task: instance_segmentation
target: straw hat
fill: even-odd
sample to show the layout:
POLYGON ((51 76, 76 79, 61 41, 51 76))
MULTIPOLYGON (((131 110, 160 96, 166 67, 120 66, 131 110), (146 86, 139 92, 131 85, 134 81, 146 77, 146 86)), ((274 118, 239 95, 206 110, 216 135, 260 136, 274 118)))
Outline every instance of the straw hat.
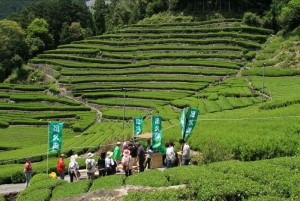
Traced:
POLYGON ((90 151, 88 154, 88 158, 92 158, 93 156, 93 155, 90 151))
POLYGON ((113 152, 107 152, 107 157, 110 158, 113 156, 113 152))
POLYGON ((117 142, 117 145, 121 145, 121 142, 117 142))
POLYGON ((128 150, 124 150, 124 156, 129 156, 130 155, 130 151, 128 150))

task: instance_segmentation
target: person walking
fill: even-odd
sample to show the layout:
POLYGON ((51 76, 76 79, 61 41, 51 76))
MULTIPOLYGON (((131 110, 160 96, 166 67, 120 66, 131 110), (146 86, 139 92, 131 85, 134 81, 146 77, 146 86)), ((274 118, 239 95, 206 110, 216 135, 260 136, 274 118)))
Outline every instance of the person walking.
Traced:
POLYGON ((175 159, 175 155, 174 148, 172 146, 171 147, 169 143, 166 143, 165 145, 167 149, 166 150, 166 166, 167 168, 171 168, 173 163, 174 163, 175 159))
POLYGON ((130 176, 131 174, 132 176, 132 164, 131 160, 132 160, 130 153, 130 152, 127 148, 125 151, 124 149, 122 160, 121 162, 123 166, 123 169, 125 172, 126 177, 130 176))
POLYGON ((107 175, 112 175, 113 173, 113 167, 115 166, 114 161, 112 158, 113 154, 112 152, 107 152, 107 157, 105 159, 105 164, 107 175))
POLYGON ((121 143, 119 142, 117 142, 116 146, 113 153, 113 160, 115 160, 118 164, 121 160, 121 154, 120 147, 121 143))
POLYGON ((104 152, 102 152, 98 160, 97 166, 98 164, 99 177, 103 176, 104 177, 106 173, 106 169, 105 162, 106 153, 104 152))
POLYGON ((170 140, 169 145, 171 148, 172 148, 175 155, 175 159, 176 160, 172 161, 172 167, 177 166, 178 166, 178 161, 179 161, 177 152, 176 151, 174 143, 171 141, 170 140))
POLYGON ((190 146, 187 144, 186 143, 183 139, 180 139, 179 142, 181 144, 182 148, 182 165, 189 165, 190 159, 191 158, 190 155, 190 146))
POLYGON ((88 180, 94 180, 95 176, 95 172, 96 164, 95 160, 91 157, 93 157, 93 154, 89 152, 88 155, 88 157, 85 162, 86 166, 87 176, 88 176, 88 180))
POLYGON ((63 154, 61 154, 60 159, 58 161, 57 168, 57 172, 60 179, 64 180, 65 172, 65 165, 64 161, 65 155, 63 154))
POLYGON ((153 150, 152 146, 149 146, 146 152, 147 153, 147 157, 146 161, 145 168, 150 169, 151 169, 151 159, 153 154, 153 150))
POLYGON ((129 145, 129 149, 132 160, 131 159, 132 163, 132 166, 137 166, 136 160, 137 158, 137 148, 134 144, 130 143, 129 145))
POLYGON ((70 179, 70 182, 73 182, 74 178, 76 178, 76 180, 79 180, 78 175, 79 165, 77 161, 76 160, 77 155, 72 155, 70 158, 70 162, 68 168, 69 175, 70 179))
POLYGON ((32 176, 32 172, 31 159, 29 158, 27 158, 25 163, 24 166, 24 171, 26 180, 25 185, 26 189, 29 185, 29 183, 32 176))
POLYGON ((138 142, 136 142, 136 145, 138 149, 137 152, 137 159, 139 166, 139 172, 143 172, 144 170, 145 153, 145 151, 143 145, 142 145, 138 142))

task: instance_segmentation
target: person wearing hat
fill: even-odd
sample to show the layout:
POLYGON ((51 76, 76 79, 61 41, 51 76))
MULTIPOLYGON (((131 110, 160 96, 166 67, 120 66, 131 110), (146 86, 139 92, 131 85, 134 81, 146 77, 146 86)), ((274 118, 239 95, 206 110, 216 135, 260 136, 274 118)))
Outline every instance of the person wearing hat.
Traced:
POLYGON ((27 157, 26 162, 24 165, 24 171, 26 180, 25 187, 27 188, 29 184, 29 182, 32 176, 32 171, 31 160, 32 159, 28 158, 27 157))
POLYGON ((79 166, 78 162, 76 160, 78 157, 77 153, 76 155, 72 155, 70 158, 70 162, 68 168, 68 170, 70 178, 70 182, 74 182, 73 181, 75 177, 78 181, 79 179, 78 174, 79 166))
POLYGON ((58 159, 57 168, 57 172, 60 179, 64 180, 65 172, 65 165, 64 161, 65 155, 63 154, 61 154, 59 161, 58 159))
POLYGON ((130 153, 130 152, 127 148, 125 151, 124 149, 122 160, 121 162, 123 166, 123 169, 125 172, 126 177, 130 176, 132 173, 132 165, 131 161, 132 159, 130 153))
POLYGON ((107 157, 105 159, 105 163, 107 175, 112 175, 113 173, 113 168, 115 165, 115 163, 113 159, 112 160, 113 152, 107 152, 107 157))
POLYGON ((94 180, 95 175, 96 163, 94 159, 93 158, 92 159, 93 155, 90 151, 88 154, 88 157, 85 162, 86 166, 87 176, 88 176, 88 180, 94 180))
POLYGON ((120 162, 121 160, 121 154, 120 147, 121 143, 119 142, 117 142, 116 146, 113 153, 113 160, 117 161, 115 162, 120 162))

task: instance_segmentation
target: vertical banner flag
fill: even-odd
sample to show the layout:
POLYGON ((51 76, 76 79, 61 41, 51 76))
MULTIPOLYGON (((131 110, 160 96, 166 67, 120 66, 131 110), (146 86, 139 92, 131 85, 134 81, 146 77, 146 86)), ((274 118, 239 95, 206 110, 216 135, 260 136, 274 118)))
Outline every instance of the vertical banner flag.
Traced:
POLYGON ((180 121, 180 125, 182 133, 182 139, 184 139, 185 130, 186 124, 186 114, 185 109, 183 109, 180 121))
POLYGON ((161 116, 152 116, 152 147, 155 148, 159 148, 161 146, 162 134, 162 120, 161 116))
POLYGON ((188 111, 186 126, 184 138, 182 138, 186 141, 190 135, 196 124, 198 115, 199 113, 199 109, 195 109, 189 108, 188 111))
POLYGON ((134 136, 138 135, 142 133, 143 122, 143 118, 141 117, 135 117, 133 118, 133 122, 134 126, 133 124, 134 130, 133 128, 134 134, 134 136))
POLYGON ((55 150, 59 152, 61 150, 62 140, 62 135, 63 123, 57 122, 50 122, 49 127, 50 125, 49 132, 49 151, 51 151, 55 150))

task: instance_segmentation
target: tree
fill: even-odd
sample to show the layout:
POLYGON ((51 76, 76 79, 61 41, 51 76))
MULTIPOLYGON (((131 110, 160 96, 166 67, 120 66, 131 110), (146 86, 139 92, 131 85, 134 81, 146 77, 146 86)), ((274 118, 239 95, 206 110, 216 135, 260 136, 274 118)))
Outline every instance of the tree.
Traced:
POLYGON ((79 22, 82 27, 86 29, 88 28, 94 31, 94 28, 92 14, 84 3, 78 3, 82 1, 74 0, 48 0, 46 1, 37 1, 32 4, 28 5, 16 16, 14 16, 14 19, 21 23, 23 28, 27 28, 30 23, 36 18, 43 18, 48 22, 49 26, 49 31, 52 35, 54 39, 54 46, 59 44, 62 27, 65 22, 69 24, 73 22, 79 22))
POLYGON ((70 26, 66 23, 63 24, 63 26, 60 37, 60 43, 63 44, 72 43, 70 42, 80 40, 84 39, 85 33, 84 29, 81 26, 79 22, 73 22, 70 26))
POLYGON ((27 32, 26 43, 28 44, 29 48, 29 54, 31 57, 36 55, 37 54, 42 52, 46 49, 50 49, 53 45, 53 38, 51 34, 49 33, 48 24, 46 20, 37 18, 35 18, 27 28, 27 32))
POLYGON ((96 34, 101 34, 105 32, 105 13, 107 10, 107 6, 106 8, 105 1, 103 0, 96 0, 94 7, 94 12, 93 16, 96 29, 96 34))
POLYGON ((293 29, 300 25, 300 0, 291 0, 287 5, 281 9, 281 12, 278 18, 278 19, 280 26, 288 31, 293 29))
POLYGON ((27 60, 28 56, 28 48, 26 43, 25 42, 25 33, 24 31, 18 23, 13 21, 7 20, 1 20, 0 23, 0 66, 2 66, 2 70, 5 74, 4 78, 5 78, 11 73, 13 68, 17 68, 22 66, 23 60, 27 60))

